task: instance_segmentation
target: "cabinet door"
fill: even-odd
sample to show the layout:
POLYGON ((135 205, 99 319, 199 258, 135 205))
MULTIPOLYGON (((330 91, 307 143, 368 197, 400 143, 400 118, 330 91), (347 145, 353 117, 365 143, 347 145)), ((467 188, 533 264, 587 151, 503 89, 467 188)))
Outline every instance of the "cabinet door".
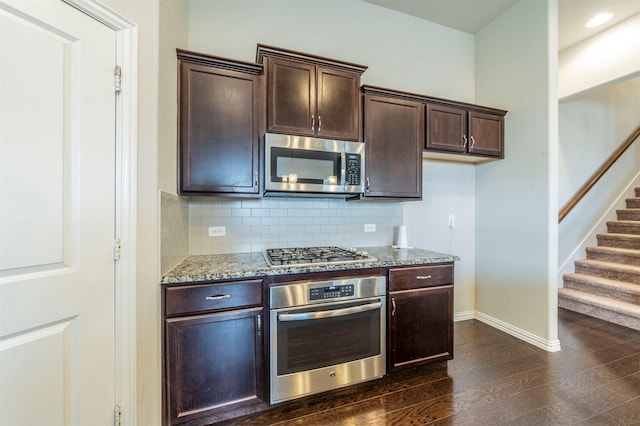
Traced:
POLYGON ((459 152, 463 153, 467 151, 468 140, 467 129, 467 113, 464 109, 431 104, 427 104, 427 128, 426 149, 444 151, 459 152))
POLYGON ((318 120, 316 112, 316 69, 314 65, 277 58, 268 58, 268 74, 267 97, 268 101, 267 120, 268 131, 288 134, 313 136, 318 125, 318 120))
POLYGON ((504 118, 501 116, 475 112, 469 112, 469 153, 498 157, 503 158, 504 154, 503 145, 503 128, 504 118))
POLYGON ((255 194, 259 193, 259 76, 203 65, 182 62, 180 66, 179 110, 180 160, 180 180, 179 189, 181 194, 203 195, 209 193, 238 193, 255 194))
POLYGON ((415 366, 424 363, 453 359, 453 285, 395 292, 391 292, 388 299, 389 309, 389 370, 415 366))
POLYGON ((356 74, 318 66, 317 71, 318 78, 317 83, 318 104, 317 117, 317 136, 333 139, 358 141, 359 137, 360 95, 359 91, 360 81, 360 76, 356 74))
POLYGON ((422 103, 383 96, 365 95, 364 104, 365 115, 364 122, 365 130, 364 134, 366 164, 365 197, 405 198, 420 199, 422 195, 422 148, 424 117, 422 103))
POLYGON ((166 416, 166 424, 181 424, 214 414, 218 410, 228 408, 235 404, 257 402, 261 393, 262 347, 260 334, 261 308, 256 308, 199 316, 167 319, 165 327, 166 331, 166 385, 168 400, 166 416))

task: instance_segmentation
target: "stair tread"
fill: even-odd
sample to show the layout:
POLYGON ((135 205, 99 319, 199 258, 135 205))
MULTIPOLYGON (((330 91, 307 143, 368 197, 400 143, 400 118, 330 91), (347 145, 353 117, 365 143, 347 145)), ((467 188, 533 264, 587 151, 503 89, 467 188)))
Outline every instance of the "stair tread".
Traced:
POLYGON ((589 246, 585 248, 587 252, 598 253, 602 253, 622 255, 630 256, 635 257, 640 257, 640 250, 636 249, 623 248, 619 247, 599 246, 589 246))
POLYGON ((599 296, 588 293, 566 288, 558 288, 558 296, 576 301, 585 302, 591 305, 609 310, 631 316, 640 317, 640 305, 637 305, 617 300, 602 296, 599 296))
POLYGON ((623 239, 636 240, 640 240, 640 235, 638 234, 630 234, 610 233, 601 233, 596 236, 600 238, 603 237, 608 238, 623 239))
POLYGON ((640 225, 640 221, 630 220, 621 220, 615 219, 617 220, 612 220, 606 221, 606 224, 624 224, 633 226, 637 226, 640 225))
POLYGON ((617 263, 598 260, 588 259, 581 259, 573 261, 575 265, 589 266, 596 267, 602 269, 622 271, 630 273, 640 274, 640 266, 617 263))
POLYGON ((640 284, 636 284, 623 281, 616 280, 584 274, 576 273, 571 273, 567 274, 563 274, 563 280, 571 280, 587 284, 605 287, 609 289, 616 289, 631 294, 640 294, 640 284))

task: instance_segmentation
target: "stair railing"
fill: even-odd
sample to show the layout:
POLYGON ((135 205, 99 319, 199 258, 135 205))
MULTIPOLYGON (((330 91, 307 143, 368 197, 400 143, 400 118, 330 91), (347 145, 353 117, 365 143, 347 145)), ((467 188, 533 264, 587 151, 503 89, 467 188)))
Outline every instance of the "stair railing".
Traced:
POLYGON ((578 203, 593 187, 623 154, 640 135, 640 125, 609 157, 587 180, 582 186, 564 206, 560 209, 558 217, 558 222, 559 224, 578 203))

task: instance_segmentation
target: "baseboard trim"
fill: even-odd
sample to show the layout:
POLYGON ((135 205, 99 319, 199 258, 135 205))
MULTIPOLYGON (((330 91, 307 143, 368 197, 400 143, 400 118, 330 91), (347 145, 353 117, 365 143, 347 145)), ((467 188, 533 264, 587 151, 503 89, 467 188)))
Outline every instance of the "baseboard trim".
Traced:
POLYGON ((454 314, 454 322, 464 321, 469 320, 475 319, 475 311, 463 311, 454 314))
MULTIPOLYGON (((524 341, 537 347, 549 352, 556 352, 561 350, 560 341, 556 339, 551 340, 542 338, 536 335, 490 316, 474 310, 474 318, 486 324, 524 341)), ((466 314, 468 313, 464 312, 461 314, 466 314)))

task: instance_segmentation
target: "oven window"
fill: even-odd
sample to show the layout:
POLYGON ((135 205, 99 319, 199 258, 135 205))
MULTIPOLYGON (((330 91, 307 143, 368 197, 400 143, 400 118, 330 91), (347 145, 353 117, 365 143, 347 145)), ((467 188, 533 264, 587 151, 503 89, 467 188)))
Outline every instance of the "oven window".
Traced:
MULTIPOLYGON (((277 353, 278 375, 284 375, 348 362, 379 355, 381 338, 380 321, 381 309, 377 309, 345 316, 297 321, 278 321, 277 330, 277 353)), ((330 310, 332 307, 324 307, 315 310, 330 310)))
POLYGON ((285 148, 272 147, 271 158, 271 182, 283 182, 282 176, 296 176, 297 182, 302 183, 322 184, 331 176, 340 176, 340 164, 341 154, 337 153, 320 151, 300 150, 285 148))

